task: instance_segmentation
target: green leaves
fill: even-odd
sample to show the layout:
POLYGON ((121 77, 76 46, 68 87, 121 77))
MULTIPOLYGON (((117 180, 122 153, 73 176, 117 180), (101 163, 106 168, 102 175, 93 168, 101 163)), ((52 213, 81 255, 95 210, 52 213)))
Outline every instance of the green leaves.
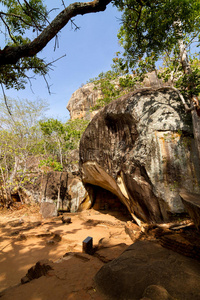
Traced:
POLYGON ((55 160, 52 160, 54 159, 50 157, 46 159, 40 161, 39 167, 41 168, 42 166, 46 166, 51 168, 55 171, 63 172, 61 171, 63 171, 63 167, 60 163, 55 160))
POLYGON ((118 37, 121 44, 124 48, 123 61, 124 64, 128 62, 128 66, 131 70, 136 67, 141 59, 147 57, 151 57, 155 63, 164 52, 171 52, 177 44, 179 39, 185 38, 189 35, 199 33, 200 23, 200 1, 178 0, 161 0, 151 1, 148 6, 147 1, 126 0, 124 1, 115 1, 115 3, 119 9, 123 10, 122 25, 119 32, 118 37), (177 22, 181 22, 182 35, 180 37, 180 29, 177 22))
POLYGON ((43 28, 47 21, 47 10, 45 5, 44 5, 42 0, 17 1, 15 0, 8 0, 6 1, 2 1, 4 8, 3 12, 2 17, 4 21, 7 25, 7 29, 9 30, 10 36, 11 38, 11 34, 14 37, 18 35, 22 35, 26 34, 26 31, 31 29, 40 31, 43 28))
MULTIPOLYGON (((44 27, 48 21, 48 16, 46 7, 42 0, 29 0, 23 1, 9 0, 0 1, 2 5, 0 13, 1 29, 1 34, 4 34, 6 38, 1 40, 6 42, 1 45, 1 49, 7 46, 20 46, 25 45, 30 42, 30 37, 34 35, 36 36, 44 27)), ((46 75, 49 70, 49 67, 44 60, 37 57, 36 55, 32 57, 25 57, 19 60, 16 64, 12 65, 6 65, 0 67, 0 81, 4 84, 6 88, 24 89, 26 84, 29 79, 27 75, 27 71, 31 70, 34 74, 38 74, 43 76, 46 75)))

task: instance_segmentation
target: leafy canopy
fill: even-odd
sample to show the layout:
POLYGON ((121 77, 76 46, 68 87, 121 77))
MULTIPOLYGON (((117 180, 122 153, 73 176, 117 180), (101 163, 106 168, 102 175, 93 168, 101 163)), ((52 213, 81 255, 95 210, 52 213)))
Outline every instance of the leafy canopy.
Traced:
MULTIPOLYGON (((21 46, 26 44, 30 42, 30 36, 37 36, 45 27, 48 21, 48 16, 47 9, 42 0, 17 1, 15 0, 2 0, 0 7, 0 19, 1 33, 5 35, 4 42, 1 48, 12 46, 21 46)), ((45 76, 49 69, 49 65, 46 64, 44 60, 39 58, 36 55, 32 57, 24 57, 19 60, 16 64, 8 65, 0 65, 0 81, 8 88, 23 89, 29 78, 27 74, 27 70, 32 70, 34 74, 39 74, 45 76)))
POLYGON ((180 0, 156 0, 152 1, 144 0, 116 0, 115 5, 123 12, 122 23, 118 36, 120 42, 124 49, 123 57, 120 62, 124 69, 129 68, 133 69, 142 58, 149 57, 152 61, 152 65, 166 52, 178 51, 177 46, 179 40, 183 39, 187 45, 196 38, 199 44, 200 16, 200 1, 180 0), (181 35, 180 32, 180 21, 181 23, 181 35))

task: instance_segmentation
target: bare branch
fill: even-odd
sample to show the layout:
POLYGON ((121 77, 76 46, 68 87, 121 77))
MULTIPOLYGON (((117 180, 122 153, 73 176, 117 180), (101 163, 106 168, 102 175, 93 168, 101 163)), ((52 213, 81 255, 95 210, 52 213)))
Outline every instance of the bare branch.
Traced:
POLYGON ((74 31, 79 30, 80 30, 80 27, 76 25, 73 19, 69 20, 71 21, 71 26, 72 30, 74 25, 75 28, 74 31))
POLYGON ((43 77, 46 83, 49 95, 53 94, 51 92, 50 86, 44 74, 43 77))
POLYGON ((3 89, 3 85, 1 82, 2 93, 3 91, 4 100, 6 107, 10 116, 12 117, 12 114, 8 105, 7 98, 5 94, 4 87, 3 89))
POLYGON ((64 7, 65 9, 66 7, 64 1, 65 0, 62 0, 62 4, 64 7))
POLYGON ((2 20, 8 31, 10 38, 14 41, 12 42, 16 43, 16 41, 13 37, 11 33, 10 29, 8 25, 5 21, 3 17, 0 15, 0 19, 2 20))
POLYGON ((177 93, 181 100, 183 104, 186 111, 189 112, 195 109, 196 108, 192 105, 191 107, 188 106, 185 100, 185 99, 179 90, 173 86, 164 86, 164 88, 169 88, 173 90, 177 93))

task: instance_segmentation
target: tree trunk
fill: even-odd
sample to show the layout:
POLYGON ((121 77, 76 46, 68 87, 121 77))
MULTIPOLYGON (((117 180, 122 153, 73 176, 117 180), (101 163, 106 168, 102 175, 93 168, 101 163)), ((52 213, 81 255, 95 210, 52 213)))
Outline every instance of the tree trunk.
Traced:
POLYGON ((57 210, 61 209, 60 208, 60 204, 61 200, 60 196, 61 190, 61 186, 62 172, 61 172, 59 181, 58 190, 57 206, 57 210))

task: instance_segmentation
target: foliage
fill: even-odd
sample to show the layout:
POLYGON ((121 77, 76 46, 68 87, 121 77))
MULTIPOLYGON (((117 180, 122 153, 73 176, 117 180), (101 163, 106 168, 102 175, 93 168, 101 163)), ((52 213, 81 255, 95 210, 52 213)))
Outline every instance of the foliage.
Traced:
POLYGON ((22 186, 27 182, 31 184, 32 182, 27 175, 27 162, 37 156, 41 157, 39 167, 45 166, 51 168, 55 171, 63 171, 67 164, 68 157, 70 149, 77 149, 80 138, 86 127, 89 122, 82 120, 68 121, 64 123, 56 119, 44 119, 43 112, 47 109, 47 105, 45 101, 39 100, 32 102, 28 100, 12 99, 8 99, 8 103, 11 115, 9 113, 3 99, 0 103, 0 178, 1 200, 3 194, 6 205, 12 202, 11 197, 11 191, 22 186))
POLYGON ((96 78, 90 80, 89 82, 93 82, 95 86, 94 85, 94 89, 98 89, 101 91, 102 97, 98 99, 96 105, 90 110, 96 110, 102 107, 103 107, 112 101, 115 100, 123 95, 129 91, 134 87, 136 83, 138 78, 129 74, 125 74, 125 72, 121 71, 115 63, 116 59, 114 59, 114 64, 112 65, 112 69, 104 73, 104 72, 100 73, 96 78))
POLYGON ((100 73, 97 77, 89 80, 89 83, 94 83, 94 89, 98 89, 101 91, 102 97, 98 99, 96 105, 91 110, 97 110, 127 93, 137 87, 141 85, 145 77, 147 72, 153 71, 151 58, 147 58, 139 62, 138 67, 132 70, 132 74, 129 74, 129 70, 124 68, 123 62, 120 56, 121 52, 117 52, 110 70, 104 73, 104 72, 100 73))
POLYGON ((11 198, 10 193, 12 189, 20 186, 26 181, 25 177, 27 160, 31 156, 43 153, 44 151, 44 142, 42 139, 42 135, 39 129, 39 125, 38 123, 39 119, 43 117, 43 112, 47 109, 47 105, 44 101, 40 100, 32 102, 28 100, 22 100, 8 99, 8 104, 12 113, 11 116, 9 113, 3 99, 0 103, 0 137, 0 183, 1 189, 6 196, 6 201, 11 203, 11 198))
MULTIPOLYGON (((48 16, 47 9, 42 0, 31 0, 22 2, 14 0, 5 0, 1 2, 1 12, 0 16, 1 24, 1 31, 5 36, 5 43, 2 48, 12 46, 23 46, 30 42, 29 37, 31 33, 36 36, 44 29, 46 24, 48 21, 48 16)), ((38 58, 37 56, 29 57, 24 56, 17 63, 9 65, 4 65, 0 66, 0 81, 8 88, 12 88, 21 89, 25 88, 25 85, 29 79, 27 72, 28 70, 32 70, 35 74, 39 74, 45 76, 49 69, 49 65, 45 63, 43 59, 38 58)))
POLYGON ((123 12, 122 23, 118 36, 120 42, 124 49, 124 53, 121 59, 121 63, 124 69, 133 69, 144 58, 151 58, 151 64, 153 68, 157 60, 166 52, 171 53, 173 49, 177 46, 179 40, 184 39, 187 45, 189 43, 188 38, 191 40, 199 36, 200 20, 199 16, 200 10, 200 1, 180 0, 170 0, 172 1, 164 0, 148 1, 126 0, 116 0, 115 5, 123 12), (180 33, 179 22, 181 22, 181 35, 180 33))
POLYGON ((63 123, 60 121, 56 119, 48 119, 47 121, 41 122, 39 123, 40 127, 45 139, 46 147, 47 152, 52 154, 53 155, 57 155, 59 158, 61 165, 63 165, 63 156, 70 150, 79 148, 78 147, 79 141, 83 132, 88 124, 88 122, 89 121, 76 119, 75 121, 70 120, 65 123, 63 123))
POLYGON ((59 171, 59 172, 63 171, 63 168, 61 164, 55 160, 52 160, 54 159, 50 157, 46 159, 40 161, 39 167, 41 168, 43 166, 47 166, 53 168, 54 171, 59 171))

